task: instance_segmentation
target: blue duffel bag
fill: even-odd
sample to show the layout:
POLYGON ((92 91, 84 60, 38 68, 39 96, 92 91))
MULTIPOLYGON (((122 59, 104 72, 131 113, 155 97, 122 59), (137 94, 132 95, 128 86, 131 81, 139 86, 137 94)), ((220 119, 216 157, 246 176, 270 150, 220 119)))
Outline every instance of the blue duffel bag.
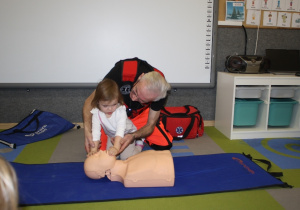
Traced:
POLYGON ((43 140, 48 139, 57 135, 65 132, 74 127, 75 125, 61 117, 53 113, 45 111, 40 111, 35 109, 26 117, 19 123, 15 126, 9 129, 0 132, 0 142, 12 148, 16 148, 18 146, 27 144, 43 140))

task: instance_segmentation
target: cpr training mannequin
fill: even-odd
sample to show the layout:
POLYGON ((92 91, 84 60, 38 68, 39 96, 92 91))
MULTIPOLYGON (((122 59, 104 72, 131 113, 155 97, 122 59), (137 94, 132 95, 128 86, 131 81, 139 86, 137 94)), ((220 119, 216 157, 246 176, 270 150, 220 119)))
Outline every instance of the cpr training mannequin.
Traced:
POLYGON ((123 183, 125 187, 167 187, 174 186, 175 176, 173 159, 171 154, 169 150, 160 151, 156 151, 152 150, 142 152, 136 155, 130 157, 126 160, 116 160, 116 156, 110 156, 107 151, 100 150, 96 153, 90 156, 85 160, 84 167, 85 174, 92 179, 100 179, 106 176, 112 181, 117 181, 123 183))

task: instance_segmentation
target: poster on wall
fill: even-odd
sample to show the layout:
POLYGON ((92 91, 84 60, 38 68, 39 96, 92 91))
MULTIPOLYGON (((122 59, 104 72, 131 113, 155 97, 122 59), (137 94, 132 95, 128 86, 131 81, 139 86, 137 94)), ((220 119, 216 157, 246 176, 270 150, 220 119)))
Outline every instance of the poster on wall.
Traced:
POLYGON ((295 28, 300 28, 300 13, 293 13, 292 18, 292 25, 291 26, 295 28))
POLYGON ((225 20, 230 21, 241 21, 241 22, 245 20, 245 11, 244 2, 242 1, 227 1, 226 4, 226 15, 225 20))
MULTIPOLYGON (((281 11, 285 11, 286 9, 286 0, 273 0, 272 6, 272 10, 281 11)), ((291 0, 287 0, 289 1, 291 0)))
POLYGON ((262 0, 261 3, 261 9, 266 10, 271 10, 272 8, 272 6, 273 0, 262 0))
POLYGON ((299 0, 287 0, 286 3, 286 10, 289 11, 296 11, 298 10, 299 0))
POLYGON ((246 1, 246 8, 249 9, 254 9, 258 10, 261 9, 261 0, 250 0, 246 1))
POLYGON ((290 27, 291 25, 291 13, 283 12, 278 12, 278 17, 277 26, 282 27, 290 27))
POLYGON ((263 20, 263 26, 276 26, 277 20, 277 12, 273 11, 264 11, 263 20))
POLYGON ((247 10, 247 13, 246 24, 251 25, 260 25, 260 21, 261 11, 259 10, 247 10))

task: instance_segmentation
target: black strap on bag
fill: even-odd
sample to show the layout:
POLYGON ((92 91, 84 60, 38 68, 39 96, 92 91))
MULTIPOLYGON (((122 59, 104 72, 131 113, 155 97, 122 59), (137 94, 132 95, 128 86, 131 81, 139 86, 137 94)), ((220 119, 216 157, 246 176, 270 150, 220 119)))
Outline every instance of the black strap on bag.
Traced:
MULTIPOLYGON (((7 135, 7 136, 12 134, 19 133, 33 133, 37 131, 39 127, 39 121, 38 117, 42 114, 43 111, 40 111, 29 121, 28 122, 25 126, 20 129, 15 129, 11 131, 13 132, 9 133, 3 135, 7 135), (24 129, 25 129, 33 122, 36 121, 36 129, 32 131, 24 131, 24 129)), ((16 144, 14 143, 10 143, 1 139, 0 138, 0 143, 1 143, 10 147, 11 148, 16 149, 16 144)), ((36 110, 34 109, 30 114, 30 115, 34 113, 36 110)), ((28 116, 27 117, 23 119, 20 123, 25 120, 28 116)))
POLYGON ((182 136, 183 137, 173 137, 173 140, 178 140, 185 139, 188 135, 193 127, 195 119, 195 116, 191 116, 191 121, 187 128, 185 132, 182 136))
POLYGON ((246 155, 244 152, 243 155, 247 157, 249 159, 253 161, 258 161, 263 163, 267 165, 267 171, 269 171, 272 165, 270 161, 263 159, 253 159, 251 155, 250 154, 246 155))
MULTIPOLYGON (((4 135, 10 135, 16 133, 32 133, 36 132, 39 127, 39 121, 38 117, 44 112, 42 111, 40 111, 36 114, 35 114, 33 118, 29 121, 28 122, 25 126, 20 129, 15 129, 10 133, 4 135), (28 131, 24 131, 24 129, 25 129, 34 122, 35 120, 36 122, 36 128, 34 130, 28 131)), ((34 110, 30 113, 32 114, 36 111, 34 110)))
MULTIPOLYGON (((278 179, 280 179, 277 177, 282 177, 283 175, 283 173, 281 172, 269 172, 270 169, 272 165, 270 161, 263 159, 257 159, 251 158, 253 157, 249 154, 247 155, 244 153, 242 153, 244 156, 253 161, 257 161, 263 163, 267 165, 267 170, 266 170, 269 174, 278 179)), ((294 187, 290 185, 287 183, 283 183, 286 184, 282 187, 288 188, 292 188, 294 187)))
MULTIPOLYGON (((190 110, 189 105, 185 105, 186 112, 184 113, 171 113, 165 109, 165 107, 162 108, 163 111, 170 116, 175 117, 191 117, 191 121, 187 128, 186 129, 185 133, 181 136, 183 137, 173 137, 173 140, 180 140, 186 138, 192 129, 195 121, 195 116, 192 114, 197 113, 201 113, 198 111, 189 114, 190 110)), ((163 117, 162 115, 162 122, 165 126, 166 124, 166 120, 168 116, 164 115, 163 117)))
MULTIPOLYGON (((186 110, 186 112, 184 113, 171 113, 165 109, 165 107, 162 108, 163 111, 167 113, 167 114, 171 116, 172 114, 172 116, 185 117, 189 115, 188 113, 190 112, 190 108, 188 107, 191 105, 186 105, 184 106, 186 110)), ((197 112, 199 112, 198 110, 197 112)))

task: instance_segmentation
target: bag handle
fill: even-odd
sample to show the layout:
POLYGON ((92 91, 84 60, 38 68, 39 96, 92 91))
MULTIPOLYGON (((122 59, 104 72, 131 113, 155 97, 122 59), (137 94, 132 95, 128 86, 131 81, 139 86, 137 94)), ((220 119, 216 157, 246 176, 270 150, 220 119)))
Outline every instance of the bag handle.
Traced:
POLYGON ((174 115, 179 116, 185 116, 190 112, 190 108, 188 107, 191 105, 186 105, 182 107, 185 107, 186 111, 185 113, 171 113, 164 108, 166 107, 162 107, 162 110, 169 115, 173 115, 174 117, 174 115))
MULTIPOLYGON (((31 133, 36 132, 39 127, 39 121, 38 117, 44 112, 42 111, 38 111, 38 113, 34 115, 32 119, 29 121, 28 122, 25 126, 20 129, 15 129, 11 132, 13 133, 5 134, 8 135, 16 133, 31 133), (35 130, 31 131, 24 131, 24 129, 25 129, 34 121, 36 121, 37 126, 36 126, 35 130)), ((33 114, 35 110, 34 110, 30 113, 33 114)))

